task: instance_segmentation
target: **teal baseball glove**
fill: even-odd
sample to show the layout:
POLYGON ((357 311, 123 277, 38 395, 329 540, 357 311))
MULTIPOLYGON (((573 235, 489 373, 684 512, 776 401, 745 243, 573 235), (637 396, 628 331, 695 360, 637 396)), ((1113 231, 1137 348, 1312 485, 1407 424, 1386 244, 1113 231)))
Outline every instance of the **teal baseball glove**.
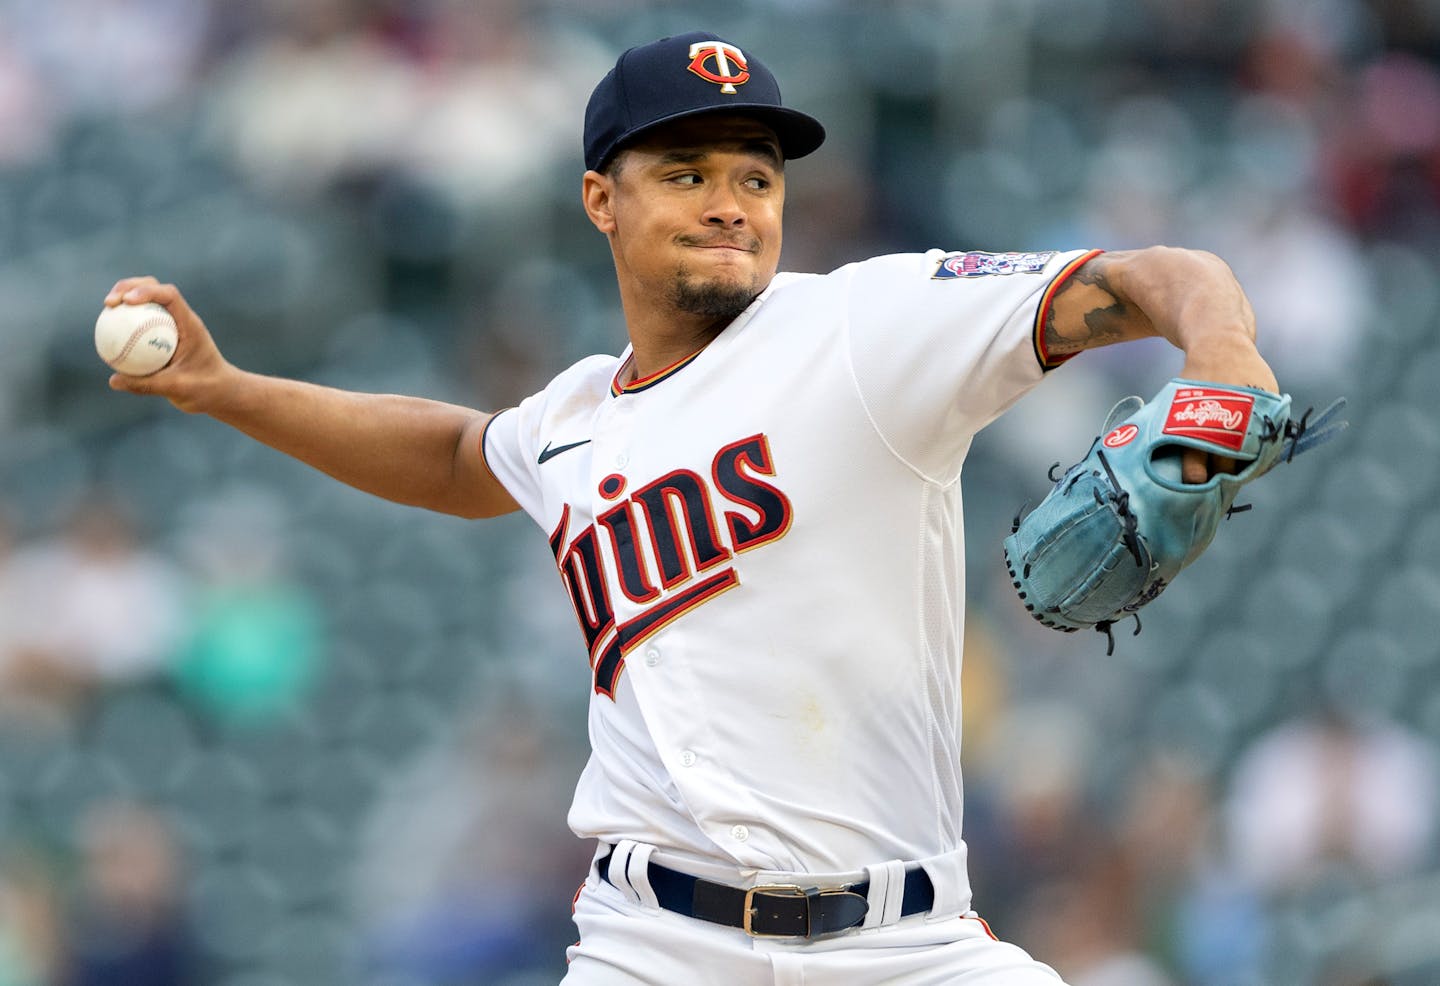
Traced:
POLYGON ((1112 653, 1115 621, 1135 615, 1158 595, 1209 546, 1222 519, 1243 508, 1233 505, 1240 489, 1282 462, 1333 437, 1348 424, 1334 418, 1345 402, 1341 397, 1312 421, 1310 410, 1296 420, 1290 416, 1291 398, 1260 389, 1177 379, 1170 381, 1150 403, 1131 396, 1116 404, 1086 456, 1059 476, 1046 498, 1022 520, 1018 513, 1003 553, 1014 586, 1031 615, 1044 625, 1065 632, 1092 627, 1107 634, 1112 653), (1181 480, 1181 456, 1185 448, 1199 449, 1236 461, 1236 472, 1215 474, 1202 484, 1188 484, 1181 480))

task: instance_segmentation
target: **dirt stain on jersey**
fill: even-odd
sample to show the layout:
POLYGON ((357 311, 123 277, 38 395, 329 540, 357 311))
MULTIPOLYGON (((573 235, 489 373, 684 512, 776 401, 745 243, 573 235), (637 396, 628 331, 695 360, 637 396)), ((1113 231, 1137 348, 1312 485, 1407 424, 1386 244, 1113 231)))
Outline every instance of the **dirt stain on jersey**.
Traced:
POLYGON ((812 696, 802 706, 799 721, 807 733, 816 735, 824 733, 827 727, 827 719, 824 711, 816 700, 812 696))

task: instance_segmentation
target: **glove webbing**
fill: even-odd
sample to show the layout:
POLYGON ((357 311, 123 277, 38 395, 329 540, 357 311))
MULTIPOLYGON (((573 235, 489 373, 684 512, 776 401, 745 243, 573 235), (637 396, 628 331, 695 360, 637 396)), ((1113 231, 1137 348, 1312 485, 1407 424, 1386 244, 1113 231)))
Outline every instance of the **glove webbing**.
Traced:
MULTIPOLYGON (((1342 397, 1333 402, 1312 422, 1308 420, 1314 410, 1313 406, 1307 409, 1298 420, 1290 419, 1285 423, 1283 435, 1285 443, 1284 461, 1289 462, 1298 454, 1331 440, 1348 426, 1348 422, 1332 420, 1345 405, 1347 401, 1342 397)), ((1270 430, 1266 436, 1267 440, 1281 436, 1279 430, 1267 419, 1270 430)))

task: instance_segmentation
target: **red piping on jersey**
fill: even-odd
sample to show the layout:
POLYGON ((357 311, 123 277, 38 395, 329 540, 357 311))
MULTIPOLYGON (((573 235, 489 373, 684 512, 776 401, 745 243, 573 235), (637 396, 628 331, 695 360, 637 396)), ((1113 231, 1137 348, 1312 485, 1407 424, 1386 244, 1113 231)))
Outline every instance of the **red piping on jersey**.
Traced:
POLYGON ((978 915, 965 915, 961 919, 968 920, 974 920, 980 923, 988 937, 997 942, 1000 940, 993 931, 986 920, 978 915))
POLYGON ((1088 252, 1069 263, 1059 272, 1046 288, 1037 311, 1032 337, 1035 354, 1042 369, 1046 371, 1052 370, 1079 353, 1074 353, 1052 358, 1046 349, 1044 339, 1044 326, 1049 314, 1054 297, 1072 274, 1090 260, 1102 254, 1104 250, 1096 249, 1088 252))
POLYGON ((616 373, 611 385, 612 396, 635 393, 653 386, 682 369, 705 350, 703 348, 653 373, 624 384, 620 383, 620 376, 633 361, 633 353, 616 373))

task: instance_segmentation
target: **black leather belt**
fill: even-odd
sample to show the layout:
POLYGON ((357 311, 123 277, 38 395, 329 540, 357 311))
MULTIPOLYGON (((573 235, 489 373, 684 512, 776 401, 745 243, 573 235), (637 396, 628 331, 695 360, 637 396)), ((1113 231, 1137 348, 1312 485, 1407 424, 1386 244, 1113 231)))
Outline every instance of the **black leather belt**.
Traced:
MULTIPOLYGON (((862 923, 868 910, 869 880, 834 889, 804 888, 799 885, 762 885, 744 889, 711 882, 663 866, 652 861, 647 864, 647 879, 661 907, 678 914, 741 929, 754 937, 787 937, 812 938, 853 928, 862 923)), ((901 917, 929 911, 934 903, 934 888, 925 870, 916 865, 905 872, 901 917)), ((597 863, 601 877, 612 884, 607 870, 611 854, 607 852, 597 863)))

